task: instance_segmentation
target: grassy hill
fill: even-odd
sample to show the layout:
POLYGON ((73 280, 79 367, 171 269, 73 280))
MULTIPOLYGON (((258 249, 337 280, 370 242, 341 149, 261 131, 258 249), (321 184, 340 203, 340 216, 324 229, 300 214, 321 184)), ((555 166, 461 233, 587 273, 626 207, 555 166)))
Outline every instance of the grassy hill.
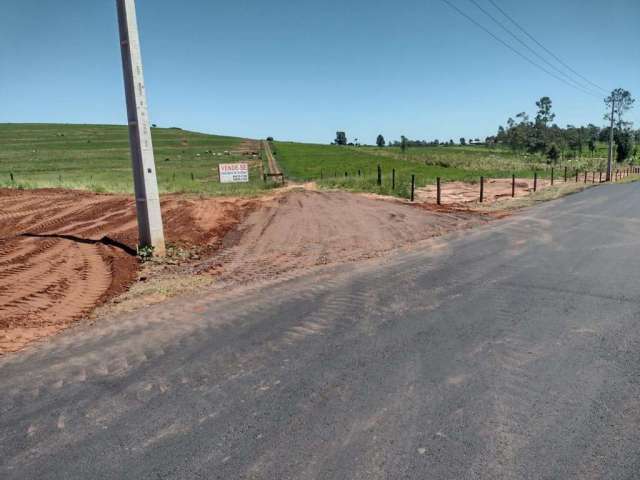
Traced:
MULTIPOLYGON (((279 163, 288 178, 299 181, 316 181, 323 186, 408 196, 411 174, 415 174, 417 187, 433 183, 438 176, 445 181, 459 180, 476 181, 481 177, 510 177, 513 172, 520 177, 531 177, 535 168, 540 177, 549 176, 549 167, 542 157, 515 154, 507 149, 479 146, 435 146, 409 149, 404 153, 398 148, 352 147, 284 142, 275 142, 273 148, 279 163), (377 186, 377 165, 382 167, 383 185, 377 186), (391 173, 394 168, 396 172, 396 188, 392 190, 391 173)), ((101 192, 133 192, 127 127, 123 126, 40 124, 0 124, 0 185, 21 188, 51 187, 85 189, 101 192)), ((175 128, 152 128, 160 192, 197 193, 215 195, 252 195, 271 186, 262 182, 262 161, 242 151, 259 148, 244 139, 195 133, 175 128), (220 162, 250 162, 250 184, 219 184, 217 166, 220 162)), ((598 168, 601 160, 586 158, 568 161, 569 170, 598 168)), ((558 175, 563 170, 563 164, 557 167, 558 175)))
MULTIPOLYGON (((84 189, 102 192, 133 192, 133 187, 128 132, 126 126, 46 124, 0 124, 0 186, 11 186, 25 188, 37 188, 52 187, 84 189)), ((259 159, 239 153, 243 146, 243 139, 239 138, 209 135, 191 132, 175 128, 153 128, 152 133, 160 192, 189 192, 211 194, 238 194, 253 193, 266 187, 262 182, 259 159), (222 162, 232 162, 237 161, 250 162, 250 184, 220 184, 218 180, 217 165, 222 162)))

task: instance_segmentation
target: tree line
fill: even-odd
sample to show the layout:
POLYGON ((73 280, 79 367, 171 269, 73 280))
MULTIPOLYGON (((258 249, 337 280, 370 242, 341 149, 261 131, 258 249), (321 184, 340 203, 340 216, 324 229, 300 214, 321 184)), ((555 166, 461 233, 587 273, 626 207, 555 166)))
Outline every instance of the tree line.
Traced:
MULTIPOLYGON (((568 125, 563 128, 554 123, 555 115, 552 111, 552 100, 548 97, 543 97, 536 102, 537 112, 532 120, 526 112, 521 112, 507 120, 506 128, 500 125, 497 134, 486 139, 487 144, 504 145, 515 152, 545 155, 551 161, 556 161, 561 155, 569 158, 580 157, 587 151, 592 155, 596 152, 598 142, 609 142, 610 127, 600 127, 590 123, 585 126, 568 125)), ((613 137, 617 162, 622 162, 629 159, 637 153, 636 144, 640 142, 640 130, 632 130, 632 123, 624 120, 625 113, 633 106, 634 100, 628 91, 616 88, 604 101, 608 112, 604 118, 612 121, 611 111, 613 107, 613 137)))
MULTIPOLYGON (((402 135, 400 140, 390 141, 387 142, 382 134, 378 134, 375 144, 379 147, 386 147, 384 146, 405 148, 412 147, 440 146, 457 145, 453 139, 446 141, 441 141, 437 139, 431 141, 421 140, 412 140, 402 135)), ((344 131, 338 131, 332 145, 360 146, 357 137, 353 142, 349 142, 344 131)), ((459 145, 471 145, 475 144, 480 145, 484 143, 480 138, 470 138, 468 139, 461 137, 459 145)))
MULTIPOLYGON (((592 157, 597 149, 598 143, 605 143, 609 141, 610 127, 600 127, 591 123, 584 126, 568 125, 562 128, 554 121, 556 116, 552 109, 553 105, 550 97, 544 95, 535 104, 537 109, 533 119, 525 112, 521 112, 508 119, 505 126, 499 126, 496 135, 488 136, 482 141, 478 138, 459 138, 458 144, 452 139, 444 142, 436 139, 431 141, 409 139, 403 135, 399 140, 387 142, 382 134, 377 135, 376 145, 381 148, 387 146, 398 147, 403 151, 409 148, 433 146, 462 145, 485 145, 489 147, 500 146, 511 149, 515 153, 540 155, 546 157, 551 164, 562 158, 582 157, 587 151, 592 157)), ((605 99, 606 113, 604 119, 612 123, 615 160, 619 162, 630 160, 639 155, 637 146, 640 142, 640 130, 634 130, 631 122, 625 121, 625 115, 633 106, 635 100, 627 90, 617 88, 605 99)), ((333 143, 337 145, 358 145, 358 138, 353 142, 348 142, 345 131, 338 131, 333 143)))

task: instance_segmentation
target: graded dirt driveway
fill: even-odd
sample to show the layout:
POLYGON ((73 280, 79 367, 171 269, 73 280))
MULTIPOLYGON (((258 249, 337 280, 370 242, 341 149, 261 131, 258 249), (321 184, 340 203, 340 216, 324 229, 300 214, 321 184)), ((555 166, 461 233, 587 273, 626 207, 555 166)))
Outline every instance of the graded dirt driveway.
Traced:
POLYGON ((640 184, 602 186, 528 209, 486 226, 420 242, 410 250, 370 261, 323 266, 300 277, 236 291, 222 297, 209 291, 64 332, 43 345, 0 359, 0 479, 17 479, 293 479, 297 480, 586 479, 637 480, 640 469, 640 212, 640 184))
POLYGON ((245 219, 234 232, 230 233, 223 242, 227 246, 215 257, 198 268, 217 273, 222 284, 267 280, 288 272, 298 274, 317 266, 376 257, 392 250, 453 231, 469 228, 489 221, 492 217, 468 210, 412 204, 393 199, 385 199, 339 191, 300 190, 277 196, 265 202, 245 219))
MULTIPOLYGON (((174 195, 162 196, 162 206, 167 239, 170 244, 198 250, 200 260, 183 266, 184 275, 216 275, 222 288, 267 279, 287 272, 304 271, 314 266, 375 256, 395 248, 456 229, 469 227, 485 221, 485 217, 468 212, 443 209, 432 211, 391 200, 382 200, 341 192, 287 191, 256 200, 197 198, 174 195)), ((137 278, 138 264, 135 254, 137 235, 134 203, 130 196, 93 194, 84 192, 57 190, 8 190, 0 190, 0 353, 18 350, 34 340, 55 333, 87 315, 97 305, 123 292, 137 278)))

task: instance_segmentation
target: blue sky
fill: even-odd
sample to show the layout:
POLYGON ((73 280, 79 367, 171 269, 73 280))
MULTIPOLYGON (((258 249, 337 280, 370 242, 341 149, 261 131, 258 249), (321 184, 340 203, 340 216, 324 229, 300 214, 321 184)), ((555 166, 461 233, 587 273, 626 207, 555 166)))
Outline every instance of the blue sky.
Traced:
MULTIPOLYGON (((438 0, 295 0, 234 0, 137 0, 144 64, 152 121, 160 126, 177 126, 198 131, 258 138, 268 136, 297 141, 330 142, 339 128, 367 143, 373 143, 378 132, 393 140, 401 135, 426 140, 489 136, 509 117, 523 110, 533 114, 537 97, 551 96, 559 124, 603 123, 603 103, 537 70, 438 0)), ((18 1, 3 0, 0 18, 0 122, 122 123, 126 122, 115 0, 18 1)), ((608 89, 622 86, 640 99, 640 0, 535 0, 493 0, 551 50, 589 80, 608 89)), ((521 49, 468 0, 449 0, 521 49)), ((640 101, 629 117, 640 128, 640 101)), ((488 0, 476 0, 487 9, 492 8, 488 0)))

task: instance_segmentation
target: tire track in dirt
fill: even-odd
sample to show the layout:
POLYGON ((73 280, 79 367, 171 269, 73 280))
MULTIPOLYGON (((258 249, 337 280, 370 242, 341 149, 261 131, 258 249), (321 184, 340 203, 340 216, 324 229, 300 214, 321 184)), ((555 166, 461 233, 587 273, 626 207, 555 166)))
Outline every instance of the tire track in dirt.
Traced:
MULTIPOLYGON (((65 328, 90 313, 95 306, 122 292, 137 278, 138 259, 130 253, 137 245, 137 228, 134 201, 129 195, 98 195, 86 192, 53 189, 29 190, 0 189, 0 354, 20 349, 29 343, 65 328)), ((255 201, 231 199, 195 199, 169 194, 162 201, 167 240, 176 246, 214 251, 220 244, 221 237, 242 219, 242 211, 253 207, 255 201)))
POLYGON ((280 170, 277 162, 272 152, 270 144, 267 140, 262 142, 263 149, 267 157, 269 173, 274 174, 280 174, 282 170, 280 170))

